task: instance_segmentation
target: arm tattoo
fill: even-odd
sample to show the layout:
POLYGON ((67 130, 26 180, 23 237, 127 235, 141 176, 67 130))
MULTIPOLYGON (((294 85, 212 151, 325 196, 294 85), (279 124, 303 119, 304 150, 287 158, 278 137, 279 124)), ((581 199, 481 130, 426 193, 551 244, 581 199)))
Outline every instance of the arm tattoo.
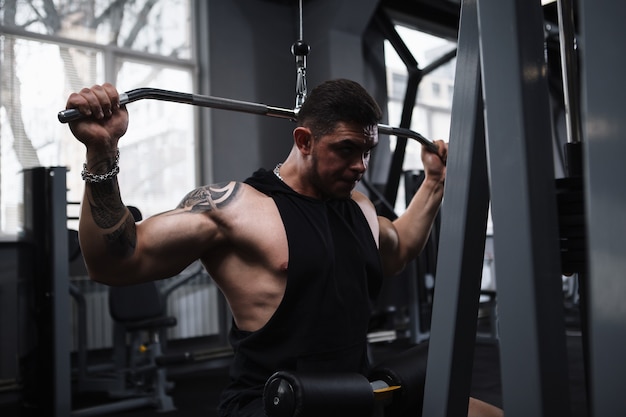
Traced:
POLYGON ((90 208, 93 219, 97 226, 103 229, 109 229, 113 227, 121 221, 126 215, 126 219, 113 231, 103 236, 109 253, 115 257, 124 258, 129 256, 133 253, 136 246, 136 226, 134 220, 121 200, 118 184, 116 178, 112 180, 90 185, 91 197, 89 200, 90 208))
POLYGON ((136 247, 136 225, 132 216, 129 214, 124 222, 115 230, 111 233, 104 236, 110 254, 116 257, 125 258, 131 255, 136 247))
POLYGON ((234 201, 241 187, 241 183, 232 181, 234 182, 223 183, 201 187, 189 193, 181 202, 177 208, 189 208, 193 212, 202 212, 215 210, 223 207, 234 201))
POLYGON ((90 185, 91 191, 90 207, 93 218, 98 227, 103 229, 107 229, 112 227, 119 222, 126 213, 126 209, 121 200, 116 179, 100 183, 90 185))

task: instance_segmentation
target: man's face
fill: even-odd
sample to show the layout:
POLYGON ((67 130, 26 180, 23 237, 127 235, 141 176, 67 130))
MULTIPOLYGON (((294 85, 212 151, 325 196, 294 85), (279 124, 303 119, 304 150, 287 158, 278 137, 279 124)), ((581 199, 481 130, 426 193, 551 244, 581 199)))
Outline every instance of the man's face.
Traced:
POLYGON ((368 166, 372 149, 378 144, 378 131, 377 126, 369 126, 365 128, 355 124, 339 123, 332 133, 314 139, 312 153, 313 170, 312 177, 313 184, 325 198, 349 198, 352 192, 364 174, 368 166))

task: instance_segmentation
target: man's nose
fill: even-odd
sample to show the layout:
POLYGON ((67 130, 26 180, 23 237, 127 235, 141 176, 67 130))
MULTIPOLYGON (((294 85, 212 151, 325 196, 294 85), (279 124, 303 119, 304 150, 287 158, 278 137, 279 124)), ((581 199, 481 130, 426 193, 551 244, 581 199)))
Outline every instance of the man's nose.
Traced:
POLYGON ((359 172, 365 172, 367 169, 369 162, 369 155, 364 154, 357 158, 356 159, 352 165, 352 169, 353 169, 359 172))

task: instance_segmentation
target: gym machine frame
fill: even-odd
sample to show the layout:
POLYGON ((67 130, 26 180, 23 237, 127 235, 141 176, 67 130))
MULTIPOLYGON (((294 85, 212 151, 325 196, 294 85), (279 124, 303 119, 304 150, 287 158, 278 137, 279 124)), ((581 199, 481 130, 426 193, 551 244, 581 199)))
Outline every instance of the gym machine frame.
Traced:
POLYGON ((441 251, 446 253, 445 259, 440 258, 434 302, 423 414, 431 416, 457 416, 466 414, 471 382, 477 306, 489 200, 491 200, 494 229, 494 244, 498 282, 498 301, 503 407, 507 415, 569 416, 569 399, 565 334, 560 276, 558 228, 552 153, 545 143, 551 132, 549 114, 547 81, 542 73, 543 58, 542 9, 538 2, 465 0, 462 5, 449 154, 445 198, 442 210, 441 251))
MULTIPOLYGON (((480 277, 475 260, 470 257, 471 248, 484 242, 484 230, 476 231, 475 223, 481 224, 488 213, 477 202, 490 187, 497 265, 503 407, 507 416, 571 416, 563 309, 556 193, 551 147, 545 146, 550 135, 548 92, 543 63, 543 15, 538 1, 516 0, 467 0, 463 1, 445 197, 442 212, 441 250, 447 255, 438 265, 423 416, 463 416, 471 382, 471 351, 475 340, 466 327, 475 328, 476 306, 467 299, 476 299, 480 277), (474 126, 472 153, 466 132, 469 125, 474 126), (484 153, 489 161, 489 177, 484 176, 484 153), (485 138, 476 127, 485 122, 485 138), (485 101, 484 119, 481 98, 485 101)), ((622 35, 626 6, 625 2, 580 0, 582 83, 581 106, 585 225, 588 243, 587 264, 581 271, 589 276, 588 312, 590 353, 588 376, 590 416, 621 415, 626 411, 626 398, 623 394, 626 364, 622 359, 626 344, 624 296, 626 288, 623 248, 626 244, 626 223, 622 220, 626 199, 623 189, 623 157, 626 153, 624 107, 625 84, 620 70, 624 57, 606 54, 608 43, 622 35), (610 65, 609 57, 619 61, 610 65)))

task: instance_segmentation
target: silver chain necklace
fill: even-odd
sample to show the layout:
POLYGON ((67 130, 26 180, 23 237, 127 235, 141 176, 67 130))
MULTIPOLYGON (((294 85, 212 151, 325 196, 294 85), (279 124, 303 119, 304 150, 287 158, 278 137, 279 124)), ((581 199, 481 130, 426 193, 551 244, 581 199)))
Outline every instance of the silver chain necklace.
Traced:
POLYGON ((273 171, 277 178, 284 182, 284 181, 280 174, 280 168, 282 165, 282 163, 278 163, 275 167, 273 171))

